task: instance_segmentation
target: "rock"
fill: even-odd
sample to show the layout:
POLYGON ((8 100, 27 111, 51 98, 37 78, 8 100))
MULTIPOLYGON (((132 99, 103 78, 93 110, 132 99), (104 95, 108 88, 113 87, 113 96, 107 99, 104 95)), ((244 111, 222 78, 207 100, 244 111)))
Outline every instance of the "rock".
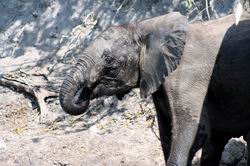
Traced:
POLYGON ((89 131, 95 133, 99 133, 101 131, 95 126, 91 126, 89 129, 89 131))
POLYGON ((199 166, 200 164, 200 160, 202 152, 202 150, 200 150, 197 152, 196 153, 194 157, 192 162, 192 166, 199 166))
POLYGON ((246 148, 247 144, 243 139, 242 137, 238 138, 233 138, 229 141, 225 147, 224 151, 223 151, 221 160, 220 165, 221 166, 233 166, 246 165, 246 156, 247 150, 246 148))
POLYGON ((135 90, 131 90, 128 94, 129 97, 131 97, 135 96, 137 92, 135 90))

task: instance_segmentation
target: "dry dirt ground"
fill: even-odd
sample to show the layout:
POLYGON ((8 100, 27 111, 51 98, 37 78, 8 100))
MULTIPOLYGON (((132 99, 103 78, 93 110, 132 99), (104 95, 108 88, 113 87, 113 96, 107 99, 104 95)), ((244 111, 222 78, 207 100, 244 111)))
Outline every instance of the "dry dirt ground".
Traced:
POLYGON ((105 103, 98 103, 102 110, 98 112, 99 116, 93 112, 89 115, 87 120, 77 117, 64 117, 53 124, 46 126, 38 123, 39 117, 38 111, 31 103, 32 99, 22 94, 18 94, 6 88, 1 88, 0 105, 0 165, 79 165, 90 166, 103 165, 146 165, 150 166, 155 165, 164 165, 163 158, 158 137, 158 133, 156 123, 153 123, 154 117, 153 107, 149 105, 141 105, 133 99, 139 97, 135 93, 131 95, 130 99, 125 103, 121 103, 112 97, 105 100, 105 103))

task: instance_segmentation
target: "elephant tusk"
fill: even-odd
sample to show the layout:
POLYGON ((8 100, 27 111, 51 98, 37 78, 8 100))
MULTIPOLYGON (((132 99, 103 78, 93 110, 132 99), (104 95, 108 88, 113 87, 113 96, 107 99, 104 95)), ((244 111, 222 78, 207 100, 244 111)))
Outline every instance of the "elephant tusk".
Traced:
POLYGON ((243 7, 241 3, 237 3, 235 10, 235 25, 237 26, 240 21, 241 16, 243 11, 243 7))

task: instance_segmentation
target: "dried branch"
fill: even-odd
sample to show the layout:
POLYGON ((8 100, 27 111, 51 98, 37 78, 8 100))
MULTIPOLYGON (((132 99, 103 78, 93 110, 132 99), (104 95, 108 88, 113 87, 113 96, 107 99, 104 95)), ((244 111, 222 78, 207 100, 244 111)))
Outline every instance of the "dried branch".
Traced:
POLYGON ((25 71, 21 70, 19 70, 19 72, 26 75, 27 76, 39 76, 43 77, 46 81, 49 81, 49 79, 47 75, 43 73, 39 73, 37 72, 33 73, 29 73, 25 71))
POLYGON ((121 4, 117 9, 115 14, 112 20, 112 24, 116 23, 115 22, 115 18, 117 17, 117 15, 120 11, 126 1, 127 0, 123 0, 121 4))
MULTIPOLYGON (((156 115, 150 115, 146 118, 146 122, 147 121, 151 120, 151 122, 149 126, 151 130, 158 140, 160 140, 160 138, 156 132, 154 128, 155 121, 156 115)), ((145 112, 144 108, 143 107, 141 103, 140 106, 141 111, 145 112)))
POLYGON ((209 7, 208 0, 204 1, 206 2, 206 11, 208 18, 209 21, 211 17, 210 16, 209 11, 209 7))
POLYGON ((15 90, 19 92, 23 92, 31 95, 35 98, 38 104, 40 112, 40 123, 44 123, 47 117, 49 112, 45 102, 45 99, 49 97, 58 97, 58 94, 54 92, 50 91, 47 90, 38 86, 34 86, 28 85, 28 84, 15 79, 9 78, 2 76, 0 76, 0 85, 8 87, 15 90))

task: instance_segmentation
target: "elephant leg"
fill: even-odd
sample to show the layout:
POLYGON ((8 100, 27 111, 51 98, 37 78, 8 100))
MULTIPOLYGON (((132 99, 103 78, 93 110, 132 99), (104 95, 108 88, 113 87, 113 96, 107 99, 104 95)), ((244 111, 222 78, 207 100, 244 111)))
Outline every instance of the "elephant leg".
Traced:
POLYGON ((170 152, 171 144, 172 126, 172 119, 168 101, 163 89, 160 87, 158 91, 156 91, 153 95, 153 99, 157 113, 157 117, 159 130, 161 143, 162 148, 164 155, 165 162, 167 162, 170 152))
POLYGON ((191 166, 192 164, 192 160, 197 151, 203 147, 208 141, 210 139, 211 133, 211 127, 209 118, 208 113, 207 107, 204 107, 201 115, 200 122, 197 135, 196 136, 195 140, 189 154, 188 164, 186 165, 191 166))
POLYGON ((226 136, 224 135, 226 134, 216 131, 212 130, 211 138, 205 146, 203 147, 202 152, 201 162, 201 166, 219 166, 219 165, 224 147, 230 138, 226 136))
MULTIPOLYGON (((168 166, 186 166, 191 159, 191 154, 190 152, 194 144, 197 135, 200 122, 205 105, 206 101, 207 90, 208 90, 210 74, 212 73, 212 69, 209 68, 203 71, 195 69, 195 65, 201 63, 195 60, 189 61, 190 59, 187 58, 188 63, 182 65, 176 72, 174 76, 169 76, 169 79, 166 79, 164 83, 164 88, 166 89, 170 103, 170 108, 172 115, 172 126, 171 149, 170 154, 167 163, 168 166)), ((199 58, 198 53, 196 58, 199 58)))
POLYGON ((169 121, 169 118, 165 116, 162 112, 158 111, 157 110, 158 126, 159 126, 160 138, 165 161, 167 161, 167 160, 169 156, 171 145, 171 121, 169 121))
MULTIPOLYGON (((172 122, 172 131, 171 146, 171 150, 167 164, 169 166, 185 166, 191 163, 193 157, 196 152, 204 143, 196 144, 198 139, 202 140, 200 136, 198 131, 200 124, 200 120, 202 119, 202 115, 206 94, 206 93, 202 91, 202 87, 200 91, 187 89, 183 89, 183 93, 181 90, 177 94, 186 94, 184 95, 178 95, 177 97, 175 92, 172 94, 170 94, 170 101, 172 101, 171 107, 172 117, 173 117, 172 122), (192 93, 196 92, 196 94, 192 93)), ((203 142, 205 141, 200 141, 203 142)))
MULTIPOLYGON (((188 162, 187 166, 191 166, 192 164, 193 157, 194 157, 196 153, 204 144, 206 138, 202 137, 201 135, 197 134, 193 145, 190 151, 189 155, 188 162)), ((199 128, 198 130, 200 130, 199 128)))
POLYGON ((198 122, 196 122, 190 119, 188 115, 185 115, 185 111, 180 114, 182 116, 175 116, 173 120, 173 124, 172 137, 171 150, 169 158, 167 164, 169 166, 185 166, 189 164, 190 164, 195 153, 199 147, 197 146, 193 146, 193 144, 195 140, 197 131, 198 131, 198 122))

